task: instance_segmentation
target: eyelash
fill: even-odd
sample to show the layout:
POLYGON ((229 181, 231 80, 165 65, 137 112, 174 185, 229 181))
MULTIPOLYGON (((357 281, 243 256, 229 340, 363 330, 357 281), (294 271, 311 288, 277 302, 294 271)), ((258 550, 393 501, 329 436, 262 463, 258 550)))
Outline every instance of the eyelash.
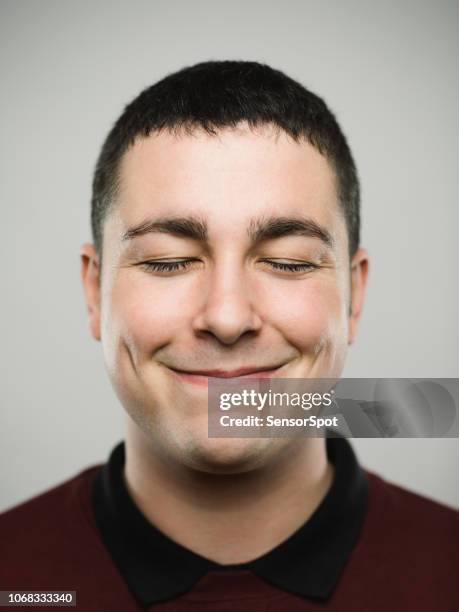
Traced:
POLYGON ((148 270, 159 272, 171 272, 185 269, 185 268, 194 263, 194 260, 181 260, 183 261, 171 262, 153 261, 149 262, 145 262, 140 265, 144 266, 148 270))
MULTIPOLYGON (((157 261, 148 261, 141 264, 147 271, 162 272, 173 272, 185 269, 197 260, 188 259, 190 260, 183 260, 171 262, 157 261)), ((318 266, 314 264, 307 262, 295 264, 293 263, 281 263, 269 260, 261 260, 265 263, 268 263, 275 270, 287 271, 291 273, 302 272, 308 270, 316 269, 318 266)))

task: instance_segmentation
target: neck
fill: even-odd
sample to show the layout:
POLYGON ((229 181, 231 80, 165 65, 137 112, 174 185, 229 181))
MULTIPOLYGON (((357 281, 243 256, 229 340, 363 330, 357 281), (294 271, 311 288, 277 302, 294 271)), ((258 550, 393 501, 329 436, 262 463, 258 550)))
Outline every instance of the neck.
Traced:
POLYGON ((333 480, 333 467, 327 462, 325 438, 295 439, 274 463, 243 473, 222 475, 199 471, 184 465, 165 461, 156 454, 151 445, 134 424, 128 428, 126 439, 126 461, 124 471, 124 479, 131 497, 144 516, 162 532, 176 542, 200 555, 223 565, 245 563, 265 554, 289 537, 311 516, 325 496, 333 480))

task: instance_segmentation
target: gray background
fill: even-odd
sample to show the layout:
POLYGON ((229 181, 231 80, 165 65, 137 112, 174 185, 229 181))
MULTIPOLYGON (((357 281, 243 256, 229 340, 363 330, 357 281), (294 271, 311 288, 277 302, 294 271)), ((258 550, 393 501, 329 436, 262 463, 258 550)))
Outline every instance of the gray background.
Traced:
MULTIPOLYGON (((458 326, 457 246, 458 208, 457 152, 458 132, 458 3, 451 1, 328 2, 258 0, 254 1, 19 1, 0 1, 1 152, 2 254, 1 376, 0 508, 6 508, 69 477, 89 465, 105 460, 111 447, 122 437, 124 414, 105 373, 100 345, 90 338, 79 276, 79 246, 89 238, 89 204, 91 173, 103 137, 125 104, 144 87, 181 66, 209 59, 254 59, 286 71, 326 99, 346 131, 359 168, 363 191, 363 245, 369 248, 372 263, 368 297, 357 344, 350 349, 345 377, 458 377, 458 326)), ((352 441, 363 464, 389 480, 451 505, 459 506, 457 476, 459 439, 437 440, 358 440, 352 441)))

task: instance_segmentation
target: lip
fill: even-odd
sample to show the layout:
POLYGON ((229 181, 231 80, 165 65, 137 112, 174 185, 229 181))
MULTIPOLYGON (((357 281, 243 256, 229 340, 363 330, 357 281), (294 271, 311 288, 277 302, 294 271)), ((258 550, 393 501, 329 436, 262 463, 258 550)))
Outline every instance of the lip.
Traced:
POLYGON ((179 370, 169 367, 168 368, 173 374, 182 380, 195 384, 207 386, 209 377, 220 378, 269 378, 275 376, 276 372, 286 364, 282 364, 271 368, 244 367, 229 371, 220 369, 207 370, 185 371, 179 370))

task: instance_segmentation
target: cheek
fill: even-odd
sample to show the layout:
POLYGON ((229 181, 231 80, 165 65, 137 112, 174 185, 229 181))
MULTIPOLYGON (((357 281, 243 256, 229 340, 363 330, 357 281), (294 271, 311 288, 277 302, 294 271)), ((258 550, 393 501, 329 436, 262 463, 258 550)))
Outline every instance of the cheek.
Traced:
POLYGON ((151 357, 152 352, 171 340, 183 326, 185 319, 186 304, 190 296, 181 295, 177 293, 176 287, 151 282, 147 276, 135 275, 126 275, 115 280, 105 300, 107 307, 103 320, 103 326, 106 331, 105 336, 107 343, 107 352, 112 354, 120 351, 123 345, 128 346, 132 355, 136 361, 151 357))
POLYGON ((265 312, 272 324, 278 328, 291 343, 299 348, 312 349, 324 343, 335 343, 342 340, 346 336, 347 326, 345 293, 337 282, 326 279, 309 279, 305 281, 292 282, 281 292, 277 292, 266 298, 264 303, 269 305, 270 312, 265 312))

